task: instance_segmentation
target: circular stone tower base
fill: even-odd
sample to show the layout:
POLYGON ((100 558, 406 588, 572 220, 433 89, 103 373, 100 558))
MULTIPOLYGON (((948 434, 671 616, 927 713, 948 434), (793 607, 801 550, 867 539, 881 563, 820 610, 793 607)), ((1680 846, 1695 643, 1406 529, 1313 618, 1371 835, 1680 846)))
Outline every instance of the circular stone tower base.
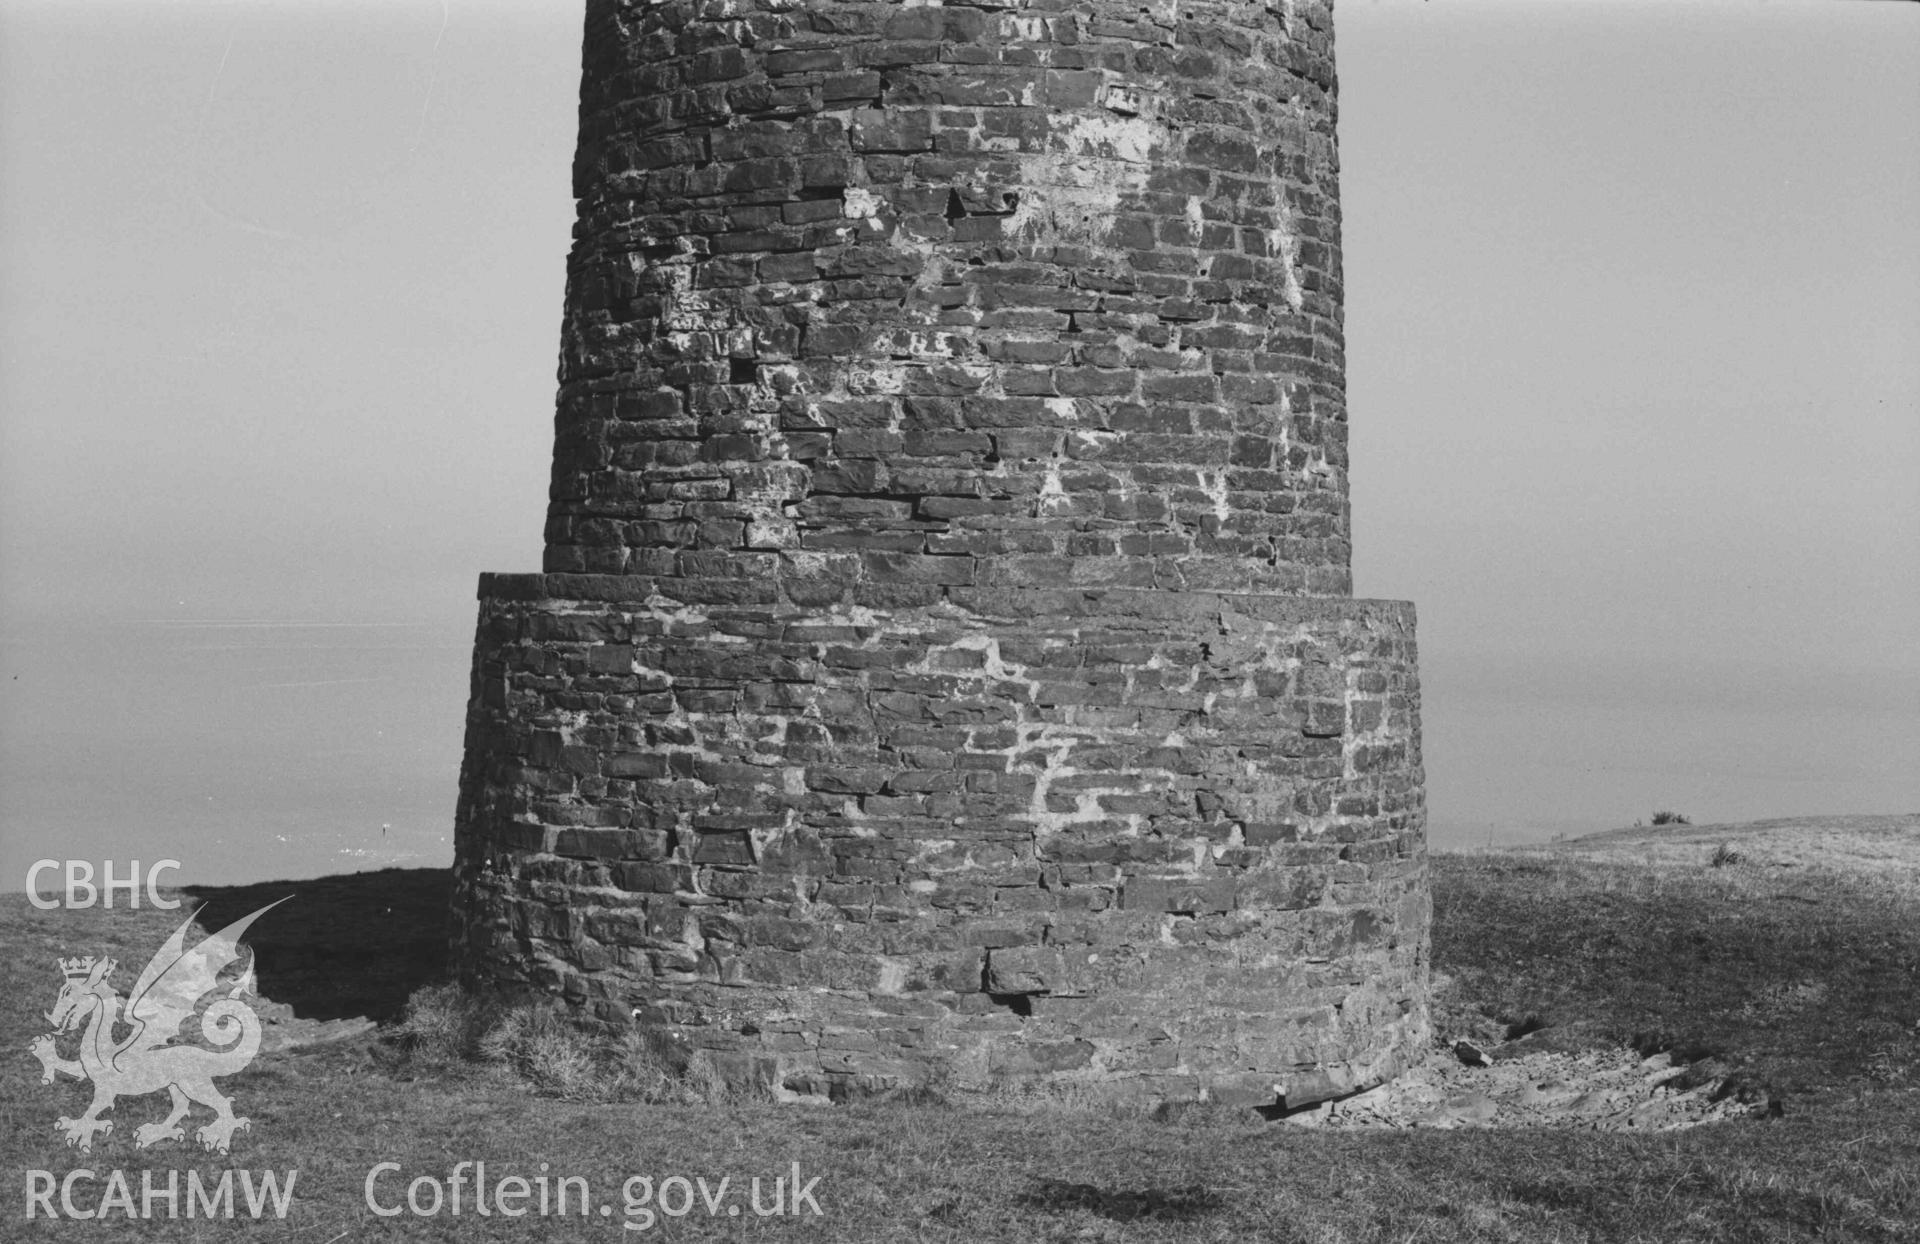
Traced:
POLYGON ((1351 598, 1332 29, 1325 0, 968 0, 589 0, 545 574, 484 577, 457 830, 456 953, 465 977, 564 997, 586 1023, 669 1034, 720 1075, 809 1099, 930 1082, 1074 1081, 1144 1097, 1295 1106, 1378 1083, 1415 1055, 1427 1036, 1427 890, 1412 606, 1351 598))
POLYGON ((802 610, 781 602, 776 581, 747 585, 724 605, 665 599, 654 582, 623 576, 522 575, 484 580, 459 836, 460 942, 469 974, 559 994, 611 1029, 637 1022, 681 1037, 727 1078, 762 1083, 782 1095, 835 1097, 952 1077, 963 1085, 1044 1079, 1099 1083, 1119 1093, 1293 1106, 1368 1086, 1392 1075, 1426 1042, 1427 926, 1411 606, 1390 602, 1118 591, 959 591, 925 609, 802 610))

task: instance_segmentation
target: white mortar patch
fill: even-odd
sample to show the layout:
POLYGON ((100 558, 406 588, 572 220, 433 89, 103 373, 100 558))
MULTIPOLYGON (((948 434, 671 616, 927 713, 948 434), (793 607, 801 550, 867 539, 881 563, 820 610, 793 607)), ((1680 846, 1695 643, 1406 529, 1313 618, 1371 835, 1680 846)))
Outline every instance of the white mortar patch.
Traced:
POLYGON ((1147 116, 1076 116, 1049 135, 1048 151, 1019 156, 1021 201, 1003 225, 1007 234, 1068 242, 1096 241, 1106 235, 1124 196, 1144 190, 1152 154, 1163 134, 1162 126, 1147 116))
POLYGON ((1270 253, 1281 259, 1284 267, 1284 283, 1283 294, 1290 307, 1296 311, 1301 310, 1303 303, 1303 291, 1298 279, 1297 266, 1299 242, 1291 209, 1283 202, 1279 205, 1280 225, 1265 232, 1270 253))

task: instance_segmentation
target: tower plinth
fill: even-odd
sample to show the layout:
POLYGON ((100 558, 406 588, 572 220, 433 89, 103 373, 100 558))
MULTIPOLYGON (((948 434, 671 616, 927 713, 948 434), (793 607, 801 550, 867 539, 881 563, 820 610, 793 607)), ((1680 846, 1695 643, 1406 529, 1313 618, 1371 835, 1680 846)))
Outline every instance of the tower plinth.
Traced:
POLYGON ((1428 902, 1412 606, 1351 599, 1331 18, 1324 0, 937 5, 810 0, 588 4, 569 275, 544 574, 483 576, 457 835, 456 954, 466 977, 558 994, 594 1025, 664 1029, 726 1076, 806 1098, 924 1083, 1064 1079, 1151 1098, 1296 1105, 1377 1083, 1414 1056, 1427 1035, 1428 902))

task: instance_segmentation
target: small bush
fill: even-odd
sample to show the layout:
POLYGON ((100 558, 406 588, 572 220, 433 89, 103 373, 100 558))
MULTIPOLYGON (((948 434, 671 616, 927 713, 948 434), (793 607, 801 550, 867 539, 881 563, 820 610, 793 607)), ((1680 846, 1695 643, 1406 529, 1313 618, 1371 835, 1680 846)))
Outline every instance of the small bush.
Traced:
POLYGON ((1653 826, 1676 825, 1691 825, 1690 819, 1684 814, 1672 811, 1662 810, 1652 813, 1652 822, 1653 826))
POLYGON ((1740 864, 1744 857, 1727 842, 1721 842, 1715 849, 1710 862, 1712 867, 1718 868, 1740 864))

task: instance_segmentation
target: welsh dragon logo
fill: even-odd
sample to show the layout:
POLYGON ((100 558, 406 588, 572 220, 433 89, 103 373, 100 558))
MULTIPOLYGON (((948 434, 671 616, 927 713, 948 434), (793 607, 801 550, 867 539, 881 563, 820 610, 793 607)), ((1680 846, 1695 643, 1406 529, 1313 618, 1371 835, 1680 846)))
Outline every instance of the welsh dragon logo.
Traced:
POLYGON ((46 1018, 55 1030, 34 1040, 27 1048, 43 1064, 42 1084, 53 1083, 57 1074, 92 1081, 95 1092, 90 1107, 78 1120, 62 1115, 54 1125, 70 1145, 89 1152, 96 1134, 111 1134, 114 1122, 100 1117, 121 1096, 139 1096, 165 1089, 171 1094, 172 1110, 163 1121, 145 1123, 135 1130, 136 1147, 145 1148, 165 1140, 185 1140, 180 1122, 195 1102, 213 1109, 216 1117, 194 1133, 206 1149, 226 1154, 234 1131, 249 1128, 249 1119, 235 1116, 230 1099, 215 1087, 214 1078, 238 1073, 254 1059, 262 1039, 259 1019, 241 998, 255 990, 250 950, 244 971, 222 983, 222 973, 241 959, 239 942, 249 925, 277 902, 226 926, 188 951, 183 942, 193 918, 184 921, 144 968, 125 1003, 108 980, 117 965, 115 959, 88 957, 58 961, 66 981, 46 1018), (83 1027, 77 1060, 60 1057, 55 1046, 58 1037, 83 1027), (197 1015, 197 1023, 183 1033, 183 1026, 197 1015), (130 1030, 116 1039, 116 1029, 130 1030))

